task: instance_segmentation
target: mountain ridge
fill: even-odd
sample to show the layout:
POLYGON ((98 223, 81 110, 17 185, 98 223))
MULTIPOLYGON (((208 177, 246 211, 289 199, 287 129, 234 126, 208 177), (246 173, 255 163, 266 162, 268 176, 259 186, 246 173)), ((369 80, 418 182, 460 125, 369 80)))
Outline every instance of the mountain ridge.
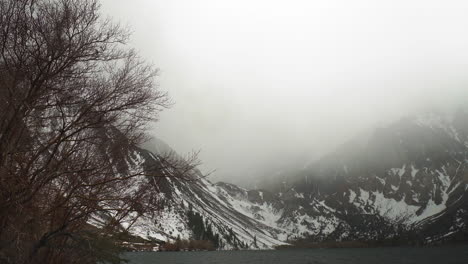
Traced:
MULTIPOLYGON (((161 199, 164 203, 162 211, 150 216, 143 216, 129 231, 144 238, 162 241, 174 241, 178 239, 210 239, 220 249, 268 249, 302 240, 314 242, 333 241, 398 241, 402 243, 432 244, 450 241, 468 241, 468 170, 467 166, 468 140, 468 115, 463 111, 449 118, 434 114, 402 119, 384 128, 379 128, 360 146, 345 143, 341 148, 293 174, 284 182, 278 182, 275 189, 248 190, 232 184, 220 182, 213 184, 198 171, 194 172, 196 180, 189 181, 173 177, 163 178, 160 183, 161 199)), ((158 162, 158 157, 150 151, 139 149, 137 155, 143 166, 158 162)), ((157 143, 164 146, 167 153, 168 145, 157 143)))

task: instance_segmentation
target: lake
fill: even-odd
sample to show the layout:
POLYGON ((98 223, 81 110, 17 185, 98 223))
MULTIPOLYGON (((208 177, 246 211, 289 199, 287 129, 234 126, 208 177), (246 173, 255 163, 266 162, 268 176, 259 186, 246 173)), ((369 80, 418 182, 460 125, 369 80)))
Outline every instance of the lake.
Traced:
POLYGON ((372 248, 320 249, 293 249, 273 251, 221 251, 199 252, 137 252, 127 253, 126 257, 129 259, 131 264, 155 264, 159 263, 170 264, 241 264, 315 264, 376 264, 410 264, 423 263, 446 264, 453 263, 468 264, 468 246, 448 246, 446 247, 422 247, 418 248, 400 247, 372 248))

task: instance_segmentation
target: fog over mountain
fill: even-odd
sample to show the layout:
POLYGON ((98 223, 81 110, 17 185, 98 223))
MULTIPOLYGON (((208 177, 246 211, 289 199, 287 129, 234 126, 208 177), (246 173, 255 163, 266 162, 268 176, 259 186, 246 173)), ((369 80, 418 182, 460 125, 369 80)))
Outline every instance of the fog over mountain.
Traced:
POLYGON ((391 1, 386 3, 371 1, 290 1, 142 0, 104 0, 102 10, 111 16, 130 25, 133 32, 131 44, 147 59, 160 68, 159 84, 162 89, 168 91, 175 104, 172 108, 163 112, 160 121, 151 129, 154 134, 180 153, 200 149, 201 169, 206 172, 216 169, 212 177, 213 181, 220 180, 248 185, 256 177, 294 167, 304 166, 356 135, 399 119, 405 116, 427 111, 450 111, 466 104, 468 97, 468 33, 468 3, 464 1, 391 1))

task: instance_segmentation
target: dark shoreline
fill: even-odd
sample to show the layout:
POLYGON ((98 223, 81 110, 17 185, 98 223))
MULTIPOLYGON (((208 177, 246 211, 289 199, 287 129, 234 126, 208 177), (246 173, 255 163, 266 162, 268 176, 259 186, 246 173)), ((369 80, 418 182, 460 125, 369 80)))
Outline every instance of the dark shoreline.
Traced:
POLYGON ((454 242, 431 244, 390 244, 383 242, 369 242, 353 241, 333 242, 308 243, 281 245, 275 246, 274 248, 268 249, 225 249, 227 250, 219 249, 187 249, 182 248, 178 250, 149 250, 150 248, 154 248, 155 244, 147 243, 147 247, 141 248, 126 248, 125 253, 134 252, 200 252, 215 251, 220 252, 224 251, 228 252, 233 251, 279 251, 283 250, 306 249, 348 249, 371 248, 392 248, 396 247, 411 248, 434 248, 449 247, 466 246, 468 245, 468 241, 454 242))

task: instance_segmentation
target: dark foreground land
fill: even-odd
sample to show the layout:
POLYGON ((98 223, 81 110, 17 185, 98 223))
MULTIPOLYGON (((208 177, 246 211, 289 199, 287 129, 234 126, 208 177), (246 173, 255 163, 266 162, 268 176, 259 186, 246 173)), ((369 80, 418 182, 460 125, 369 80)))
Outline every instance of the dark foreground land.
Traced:
POLYGON ((468 264, 468 246, 464 245, 457 246, 429 247, 398 247, 364 248, 292 249, 265 251, 216 251, 194 252, 134 252, 126 254, 126 258, 130 260, 130 264, 182 263, 211 264, 268 264, 272 263, 285 264, 376 264, 414 264, 418 263, 425 264, 468 264))

